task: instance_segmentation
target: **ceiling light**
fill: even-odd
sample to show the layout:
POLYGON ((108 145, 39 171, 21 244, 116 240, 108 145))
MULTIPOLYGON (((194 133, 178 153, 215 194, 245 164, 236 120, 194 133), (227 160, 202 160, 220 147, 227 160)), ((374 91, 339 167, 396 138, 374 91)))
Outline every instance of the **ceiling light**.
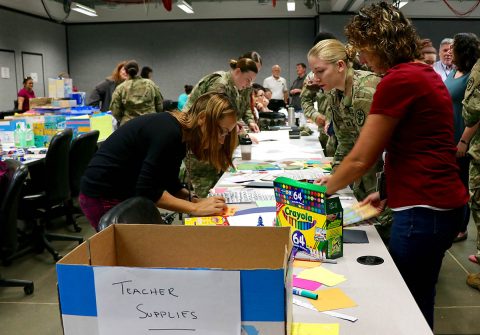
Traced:
POLYGON ((72 10, 76 11, 85 15, 94 17, 98 16, 96 10, 87 6, 80 4, 76 2, 72 2, 71 5, 71 10, 72 10))
POLYGON ((398 4, 398 8, 400 9, 401 8, 407 4, 408 4, 408 1, 400 1, 398 4))
POLYGON ((287 11, 295 11, 295 1, 289 1, 291 0, 287 1, 287 11))
POLYGON ((178 0, 177 2, 177 6, 185 12, 189 14, 193 14, 194 12, 192 7, 190 3, 186 0, 178 0))

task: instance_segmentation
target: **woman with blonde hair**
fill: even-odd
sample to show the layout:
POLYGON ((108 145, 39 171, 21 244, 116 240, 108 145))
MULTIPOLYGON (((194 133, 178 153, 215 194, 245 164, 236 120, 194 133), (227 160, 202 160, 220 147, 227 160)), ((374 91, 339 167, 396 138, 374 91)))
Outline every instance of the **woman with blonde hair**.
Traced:
MULTIPOLYGON (((398 8, 384 2, 362 8, 345 29, 348 40, 360 53, 371 69, 383 77, 376 90, 368 117, 355 145, 326 184, 328 194, 335 193, 363 175, 377 160, 379 155, 385 150, 386 200, 388 205, 393 211, 393 221, 389 246, 390 254, 428 323, 433 330, 435 288, 445 251, 450 247, 463 217, 464 207, 468 200, 468 193, 459 176, 459 171, 456 161, 456 149, 453 139, 453 116, 452 103, 447 89, 440 78, 430 65, 414 61, 419 57, 419 38, 411 23, 398 8)), ((365 201, 381 208, 385 201, 381 201, 380 194, 376 192, 367 197, 365 201)))
POLYGON ((111 103, 113 93, 116 87, 128 78, 128 75, 125 69, 126 61, 121 61, 123 62, 118 63, 114 69, 109 77, 105 78, 102 82, 98 83, 88 97, 87 105, 100 107, 100 111, 108 111, 111 103))
MULTIPOLYGON (((356 53, 350 46, 346 46, 336 39, 327 39, 319 42, 308 52, 308 59, 310 67, 318 84, 326 94, 327 98, 326 106, 332 118, 333 128, 338 142, 332 165, 334 171, 353 147, 358 137, 368 115, 376 87, 380 80, 378 76, 371 72, 353 69, 353 63, 356 53)), ((353 189, 356 197, 361 200, 376 190, 376 173, 382 170, 382 163, 379 158, 377 163, 359 179, 355 181, 353 189)), ((329 178, 323 178, 317 182, 324 183, 329 178)))
MULTIPOLYGON (((222 215, 226 207, 223 197, 216 196, 201 200, 181 185, 178 176, 182 161, 187 153, 192 153, 201 161, 208 162, 219 171, 223 171, 232 166, 232 155, 237 143, 236 112, 230 100, 224 93, 210 92, 200 96, 186 112, 168 112, 143 115, 131 120, 117 130, 105 141, 92 159, 82 179, 79 200, 82 209, 92 226, 97 230, 100 218, 111 208, 125 199, 135 196, 144 196, 155 202, 157 207, 177 212, 187 213, 196 216, 222 215)), ((191 167, 187 164, 186 169, 188 178, 191 167)))

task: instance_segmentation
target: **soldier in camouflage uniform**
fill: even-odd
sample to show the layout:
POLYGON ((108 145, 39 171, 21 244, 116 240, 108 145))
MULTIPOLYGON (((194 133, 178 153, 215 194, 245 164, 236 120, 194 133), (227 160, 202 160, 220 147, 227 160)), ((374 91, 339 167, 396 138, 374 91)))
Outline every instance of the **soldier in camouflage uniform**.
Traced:
MULTIPOLYGON (((324 94, 326 98, 324 104, 326 110, 325 114, 330 117, 337 141, 337 145, 332 164, 333 171, 353 148, 368 115, 376 88, 381 79, 380 77, 371 72, 353 69, 352 61, 355 56, 353 50, 349 50, 337 40, 323 40, 311 49, 308 56, 311 67, 315 69, 315 58, 320 59, 323 54, 333 55, 346 63, 344 86, 344 90, 323 85, 328 91, 324 94), (326 49, 331 52, 325 53, 326 49)), ((377 163, 363 176, 353 184, 354 195, 358 200, 362 200, 367 196, 377 190, 377 180, 376 173, 383 170, 383 160, 379 157, 377 163)), ((392 222, 392 211, 387 207, 377 219, 382 226, 390 226, 392 222)), ((381 235, 388 240, 389 232, 387 228, 381 235)), ((330 58, 330 62, 335 62, 330 58)))
MULTIPOLYGON (((310 64, 313 70, 320 64, 342 62, 343 66, 342 71, 329 74, 319 72, 318 76, 323 77, 319 82, 326 91, 325 96, 326 115, 330 116, 334 131, 338 142, 332 165, 334 170, 352 149, 369 112, 375 90, 381 78, 370 72, 352 69, 353 50, 351 55, 347 54, 347 50, 343 44, 337 40, 329 39, 320 42, 310 50, 308 56, 310 64), (340 90, 338 85, 343 86, 340 90), (335 80, 330 79, 335 76, 335 80)), ((376 172, 381 171, 383 166, 380 158, 378 163, 372 169, 353 185, 354 193, 358 200, 362 200, 369 194, 376 191, 376 172)))
POLYGON ((149 79, 144 79, 137 75, 138 71, 138 64, 134 61, 130 61, 125 65, 125 69, 128 75, 128 79, 118 86, 113 93, 112 100, 110 107, 112 114, 121 126, 131 119, 140 115, 163 111, 163 97, 157 85, 149 79))
MULTIPOLYGON (((193 89, 183 109, 184 111, 188 110, 198 97, 207 92, 212 91, 216 91, 224 93, 229 97, 234 107, 237 111, 237 120, 245 122, 253 131, 259 131, 258 126, 255 122, 250 105, 252 89, 251 84, 255 79, 258 71, 256 63, 252 60, 247 58, 243 58, 230 61, 231 71, 226 72, 220 71, 208 75, 201 79, 193 89)), ((189 154, 186 158, 185 164, 191 164, 191 180, 194 191, 200 197, 205 197, 218 180, 220 176, 220 171, 216 171, 212 166, 207 163, 198 161, 194 156, 189 154), (191 162, 187 161, 191 158, 191 162)))
POLYGON ((313 73, 310 72, 305 79, 300 97, 301 99, 301 104, 305 117, 309 118, 318 125, 319 141, 326 157, 333 157, 337 144, 335 134, 327 135, 324 129, 325 123, 330 123, 331 119, 331 115, 327 115, 327 100, 325 95, 318 85, 315 85, 313 73), (314 108, 314 103, 316 100, 318 111, 314 108))
MULTIPOLYGON (((354 70, 346 76, 351 76, 352 86, 350 92, 343 92, 337 89, 331 91, 326 93, 327 99, 327 109, 332 118, 332 122, 338 144, 334 156, 331 168, 335 169, 352 149, 369 112, 375 90, 381 78, 371 72, 354 70)), ((383 170, 383 164, 381 159, 371 170, 360 179, 354 183, 353 188, 355 195, 359 200, 364 199, 367 195, 376 191, 377 180, 376 179, 376 173, 383 170)), ((348 77, 345 81, 349 81, 348 77)))
MULTIPOLYGON (((470 142, 468 153, 471 157, 469 173, 470 206, 473 219, 477 229, 477 254, 469 257, 470 260, 475 261, 480 265, 480 130, 477 129, 470 142)), ((477 125, 480 120, 480 58, 473 67, 471 71, 469 80, 468 80, 463 103, 462 115, 465 122, 465 126, 470 127, 477 125)))

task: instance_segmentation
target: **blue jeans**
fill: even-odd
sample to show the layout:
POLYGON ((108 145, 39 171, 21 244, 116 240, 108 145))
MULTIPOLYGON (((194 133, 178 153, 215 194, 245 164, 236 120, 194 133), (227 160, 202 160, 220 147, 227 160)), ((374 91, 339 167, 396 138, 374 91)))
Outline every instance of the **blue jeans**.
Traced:
POLYGON ((464 215, 464 207, 446 211, 439 211, 421 207, 394 212, 389 247, 390 254, 429 325, 433 330, 434 302, 436 293, 435 289, 445 251, 450 248, 454 239, 458 232, 464 215))

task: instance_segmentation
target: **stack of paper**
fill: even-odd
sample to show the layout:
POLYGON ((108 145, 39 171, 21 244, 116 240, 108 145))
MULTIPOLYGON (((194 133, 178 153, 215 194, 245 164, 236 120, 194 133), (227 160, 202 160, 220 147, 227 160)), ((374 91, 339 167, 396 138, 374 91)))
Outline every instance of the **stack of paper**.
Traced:
POLYGON ((377 209, 370 204, 362 205, 356 204, 351 207, 344 208, 343 226, 345 226, 360 222, 377 216, 381 213, 377 209))

